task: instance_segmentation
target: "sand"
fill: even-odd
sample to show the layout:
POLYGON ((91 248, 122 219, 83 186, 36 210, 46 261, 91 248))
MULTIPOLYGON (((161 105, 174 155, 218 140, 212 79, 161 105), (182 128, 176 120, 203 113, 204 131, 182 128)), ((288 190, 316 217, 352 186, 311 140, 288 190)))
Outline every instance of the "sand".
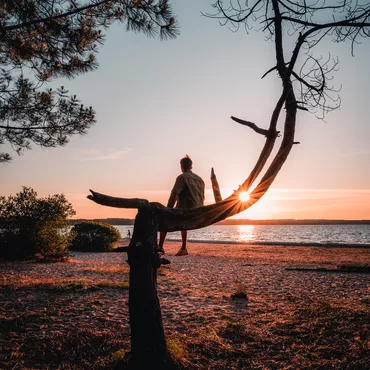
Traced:
MULTIPOLYGON (((286 271, 285 267, 334 267, 344 264, 370 264, 370 249, 265 246, 189 243, 189 256, 174 257, 180 243, 165 243, 166 256, 172 263, 159 269, 158 288, 166 334, 172 349, 183 367, 198 369, 249 369, 347 368, 370 369, 370 345, 368 323, 370 319, 370 274, 286 271)), ((46 264, 26 263, 0 263, 0 327, 3 332, 0 343, 0 368, 111 368, 124 351, 129 351, 128 294, 128 270, 125 253, 75 253, 69 263, 46 264)))

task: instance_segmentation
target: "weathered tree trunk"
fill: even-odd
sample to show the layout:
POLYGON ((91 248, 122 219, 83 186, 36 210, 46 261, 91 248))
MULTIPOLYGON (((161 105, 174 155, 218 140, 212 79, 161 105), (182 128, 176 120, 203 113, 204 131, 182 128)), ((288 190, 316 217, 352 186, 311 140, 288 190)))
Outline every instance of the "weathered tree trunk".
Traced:
POLYGON ((133 236, 128 249, 128 261, 130 269, 129 307, 130 319, 131 341, 131 358, 128 364, 117 368, 143 369, 176 369, 168 353, 166 344, 159 300, 157 294, 157 270, 160 265, 160 259, 157 250, 157 243, 158 221, 152 207, 140 207, 136 218, 134 228, 133 236))

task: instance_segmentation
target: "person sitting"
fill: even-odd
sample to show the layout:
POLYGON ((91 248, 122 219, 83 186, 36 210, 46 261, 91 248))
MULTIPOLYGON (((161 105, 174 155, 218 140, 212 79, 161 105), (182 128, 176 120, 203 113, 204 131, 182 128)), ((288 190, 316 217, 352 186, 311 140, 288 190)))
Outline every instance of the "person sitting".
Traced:
MULTIPOLYGON (((202 206, 204 202, 205 184, 201 177, 192 172, 192 167, 193 163, 190 157, 187 155, 180 160, 180 166, 182 173, 177 177, 168 201, 167 207, 172 208, 176 205, 176 208, 194 208, 202 206)), ((181 256, 188 255, 187 246, 187 230, 181 230, 182 244, 179 250, 176 254, 176 256, 181 256)), ((160 237, 158 249, 160 253, 165 253, 163 247, 167 232, 160 232, 160 237)))

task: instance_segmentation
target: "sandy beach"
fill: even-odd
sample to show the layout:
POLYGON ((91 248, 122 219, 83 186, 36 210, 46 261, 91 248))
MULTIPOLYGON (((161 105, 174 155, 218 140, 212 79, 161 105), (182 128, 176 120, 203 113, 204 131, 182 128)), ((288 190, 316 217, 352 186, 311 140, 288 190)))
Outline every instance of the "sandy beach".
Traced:
MULTIPOLYGON (((165 330, 170 350, 181 366, 194 369, 370 369, 370 274, 285 270, 294 267, 315 268, 319 267, 334 268, 341 265, 370 265, 370 249, 327 248, 300 246, 265 246, 189 243, 189 256, 174 257, 180 243, 165 243, 166 256, 172 263, 159 269, 158 288, 165 330)), ((53 264, 0 262, 0 326, 2 334, 0 344, 0 368, 45 369, 109 369, 129 351, 128 296, 128 267, 125 253, 75 253, 70 262, 53 264)))

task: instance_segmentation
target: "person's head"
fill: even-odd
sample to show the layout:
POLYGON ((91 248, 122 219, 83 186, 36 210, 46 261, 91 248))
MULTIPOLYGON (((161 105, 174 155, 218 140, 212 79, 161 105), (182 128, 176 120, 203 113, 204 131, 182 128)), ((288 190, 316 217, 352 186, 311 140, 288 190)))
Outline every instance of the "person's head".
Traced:
POLYGON ((192 162, 191 158, 187 155, 185 157, 180 160, 180 163, 181 169, 183 173, 192 169, 192 162))

